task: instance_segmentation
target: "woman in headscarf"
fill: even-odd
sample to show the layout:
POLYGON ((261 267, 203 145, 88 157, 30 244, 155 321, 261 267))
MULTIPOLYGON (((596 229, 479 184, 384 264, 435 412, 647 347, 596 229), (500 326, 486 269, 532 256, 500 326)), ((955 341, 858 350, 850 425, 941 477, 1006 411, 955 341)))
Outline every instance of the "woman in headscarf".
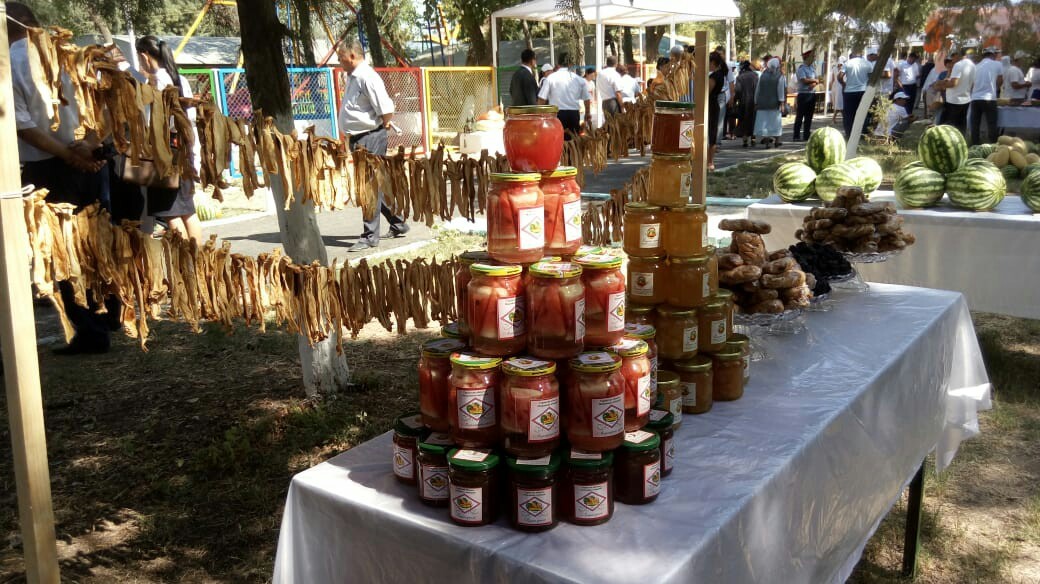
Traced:
POLYGON ((775 148, 781 146, 782 124, 781 109, 786 100, 786 81, 780 70, 780 59, 773 57, 767 63, 766 69, 759 78, 755 94, 756 113, 754 131, 754 135, 760 138, 764 146, 768 147, 771 142, 775 148))
POLYGON ((754 134, 755 112, 755 92, 758 81, 758 75, 753 68, 750 61, 741 62, 740 71, 735 83, 735 95, 737 122, 736 135, 743 139, 743 147, 748 147, 749 143, 753 146, 755 142, 754 134))

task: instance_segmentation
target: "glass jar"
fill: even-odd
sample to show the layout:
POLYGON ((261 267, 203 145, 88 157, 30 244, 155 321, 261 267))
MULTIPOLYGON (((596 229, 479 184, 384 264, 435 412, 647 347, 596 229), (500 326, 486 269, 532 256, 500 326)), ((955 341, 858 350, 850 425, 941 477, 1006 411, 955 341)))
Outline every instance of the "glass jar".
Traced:
MULTIPOLYGON (((668 267, 668 285, 666 289, 666 299, 667 303, 677 307, 692 308, 702 306, 712 294, 711 279, 708 254, 698 256, 669 258, 668 267)), ((717 274, 715 281, 717 283, 717 274)))
POLYGON ((549 254, 559 254, 563 256, 570 256, 577 252, 582 243, 581 200, 581 190, 576 180, 577 169, 573 167, 560 167, 542 175, 540 186, 544 196, 545 224, 545 252, 549 254))
POLYGON ((736 333, 731 334, 726 344, 727 349, 735 347, 741 351, 743 363, 743 375, 745 388, 750 378, 750 345, 749 338, 743 334, 736 333))
POLYGON ((716 296, 711 298, 707 303, 698 310, 699 329, 698 336, 698 346, 700 351, 714 353, 723 349, 729 336, 725 311, 727 304, 725 300, 716 296))
POLYGON ((654 397, 652 387, 651 365, 648 356, 648 346, 646 342, 638 339, 624 338, 617 344, 610 348, 622 358, 621 372, 625 380, 625 431, 630 432, 640 429, 646 425, 654 397))
POLYGON ((667 285, 665 279, 667 266, 663 256, 656 256, 652 257, 630 257, 627 268, 628 274, 628 293, 633 304, 657 305, 664 302, 667 285))
POLYGON ((660 437, 656 433, 640 430, 624 434, 624 441, 616 454, 616 465, 614 477, 615 496, 618 501, 632 505, 640 505, 652 502, 657 498, 660 489, 661 469, 660 437))
POLYGON ((418 441, 427 433, 420 414, 413 412, 401 416, 396 419, 394 424, 392 465, 395 477, 398 481, 408 484, 416 485, 416 470, 418 451, 418 441))
POLYGON ((683 414, 701 414, 710 410, 713 403, 713 381, 712 360, 708 357, 699 355, 691 359, 676 362, 672 364, 679 376, 679 384, 683 398, 683 414))
POLYGON ((614 509, 614 490, 612 478, 613 452, 593 452, 571 449, 567 454, 560 500, 562 516, 568 521, 576 525, 589 526, 603 524, 611 519, 614 509))
POLYGON ((678 429, 682 425, 683 403, 683 396, 680 384, 679 375, 673 371, 661 369, 658 373, 657 386, 657 399, 655 402, 655 409, 665 410, 672 414, 674 428, 678 429))
POLYGON ((455 523, 465 526, 477 526, 489 524, 495 521, 499 507, 499 489, 498 472, 499 456, 489 450, 471 449, 454 449, 448 454, 450 490, 450 516, 455 523))
POLYGON ((619 257, 607 255, 586 255, 574 260, 583 268, 582 281, 585 287, 586 300, 585 309, 585 347, 606 347, 617 343, 624 333, 626 299, 625 279, 620 269, 622 261, 619 257))
POLYGON ((450 402, 453 406, 450 417, 451 431, 452 437, 459 446, 475 448, 496 446, 500 436, 499 400, 500 368, 501 359, 468 353, 456 353, 451 356, 452 370, 448 380, 451 387, 450 402))
POLYGON ((432 433, 418 444, 419 453, 418 458, 418 478, 419 485, 418 492, 420 501, 425 504, 437 507, 447 507, 449 502, 449 471, 447 457, 447 453, 455 447, 454 442, 449 434, 443 433, 432 433))
POLYGON ((565 426, 568 440, 573 447, 596 452, 611 450, 619 446, 623 440, 625 424, 625 403, 626 381, 621 372, 622 358, 615 353, 602 351, 588 351, 569 361, 570 372, 565 384, 565 426))
POLYGON ((651 204, 667 207, 677 207, 689 203, 692 190, 692 166, 690 157, 686 154, 653 154, 649 172, 649 184, 647 202, 651 204))
MULTIPOLYGON (((457 339, 464 340, 464 338, 460 328, 460 321, 451 322, 442 326, 440 330, 441 337, 448 339, 457 339)), ((462 310, 459 314, 461 317, 465 310, 465 301, 460 305, 462 310)), ((457 291, 456 295, 457 299, 461 294, 457 291)))
POLYGON ((676 360, 688 359, 696 355, 698 350, 698 323, 697 310, 692 308, 684 308, 667 305, 658 305, 657 309, 659 325, 657 329, 656 339, 658 347, 658 354, 661 359, 676 360))
POLYGON ((662 243, 665 253, 670 257, 691 257, 705 254, 708 244, 708 237, 707 216, 704 205, 694 204, 688 204, 667 209, 663 214, 662 237, 662 243))
POLYGON ((658 409, 653 409, 650 414, 650 420, 647 426, 648 430, 657 433, 660 439, 661 476, 666 477, 671 474, 674 464, 674 417, 670 412, 658 409))
POLYGON ((718 256, 716 252, 716 248, 709 246, 706 251, 708 259, 707 265, 708 277, 707 291, 705 296, 709 297, 717 294, 719 290, 719 277, 718 256))
POLYGON ((454 279, 455 284, 458 331, 462 338, 467 339, 472 334, 467 322, 467 313, 468 285, 472 277, 470 266, 476 263, 492 263, 491 256, 481 250, 465 251, 457 257, 454 279))
POLYGON ((656 101, 653 119, 651 149, 653 153, 676 154, 688 154, 693 144, 694 136, 694 104, 688 102, 666 101, 656 101))
POLYGON ((559 384, 555 376, 556 363, 523 357, 513 357, 502 362, 503 379, 501 386, 501 419, 505 450, 514 456, 535 457, 547 456, 557 447, 560 437, 560 399, 559 384))
POLYGON ((712 367, 714 376, 713 383, 713 399, 717 401, 733 401, 741 398, 744 390, 744 376, 743 355, 738 347, 727 347, 712 355, 712 367))
POLYGON ((525 291, 527 319, 527 351, 538 357, 556 359, 566 359, 578 355, 584 349, 586 292, 581 278, 582 268, 577 264, 566 262, 538 262, 529 269, 530 280, 525 291))
POLYGON ((649 257, 660 256, 664 253, 662 241, 662 211, 661 207, 640 202, 630 202, 625 204, 625 213, 623 225, 623 248, 629 258, 638 257, 649 257))
POLYGON ((479 263, 470 266, 472 278, 467 287, 467 321, 471 330, 470 342, 473 349, 486 355, 501 356, 518 354, 525 350, 527 336, 526 331, 525 302, 521 277, 521 267, 512 265, 499 266, 479 263))
POLYGON ((523 174, 493 173, 490 177, 490 187, 488 192, 486 216, 487 222, 488 252, 496 261, 513 264, 529 264, 540 260, 544 254, 545 237, 544 196, 538 185, 542 176, 534 173, 523 174))
POLYGON ((715 295, 715 298, 724 302, 723 310, 725 315, 726 323, 726 328, 731 338, 734 330, 733 317, 735 310, 735 302, 733 292, 724 288, 719 288, 715 295))
POLYGON ((520 531, 535 532, 546 531, 556 526, 559 519, 559 502, 557 476, 561 462, 561 456, 556 453, 538 458, 523 458, 507 457, 506 461, 509 471, 510 512, 509 517, 511 525, 520 531))
POLYGON ((437 432, 447 432, 450 428, 449 418, 453 406, 450 400, 450 385, 448 379, 451 372, 450 356, 454 353, 460 351, 465 347, 465 343, 456 339, 442 338, 423 342, 418 368, 420 407, 422 422, 430 429, 437 432))
POLYGON ((656 341, 656 329, 651 325, 626 323, 625 332, 625 338, 630 338, 642 340, 647 343, 648 347, 647 358, 649 359, 651 371, 651 393, 656 401, 657 391, 656 387, 658 366, 658 355, 656 341))
POLYGON ((654 305, 643 305, 634 303, 626 307, 625 320, 626 324, 639 324, 643 325, 656 326, 656 311, 654 305))
POLYGON ((558 165, 562 156, 564 129, 557 117, 558 107, 549 105, 533 105, 531 106, 516 106, 506 108, 506 118, 503 133, 503 141, 506 154, 511 169, 515 172, 546 172, 554 170, 558 165))

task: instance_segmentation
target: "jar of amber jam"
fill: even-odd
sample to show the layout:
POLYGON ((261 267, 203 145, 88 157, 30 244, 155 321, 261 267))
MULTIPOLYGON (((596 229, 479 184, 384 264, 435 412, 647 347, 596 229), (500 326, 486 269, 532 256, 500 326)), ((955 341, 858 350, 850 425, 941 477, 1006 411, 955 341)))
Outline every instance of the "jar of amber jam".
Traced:
POLYGON ((653 120, 651 149, 654 153, 677 154, 688 154, 693 144, 694 120, 694 104, 689 102, 667 101, 656 101, 653 120))
POLYGON ((662 210, 660 206, 639 202, 630 202, 625 204, 625 214, 623 228, 623 247, 626 254, 630 257, 650 257, 663 255, 663 251, 661 222, 662 218, 662 210))
POLYGON ((713 399, 717 401, 733 401, 742 397, 744 388, 743 357, 741 350, 736 347, 727 347, 712 354, 713 383, 713 399))
POLYGON ((658 305, 657 310, 659 317, 656 337, 659 358, 674 360, 689 359, 697 354, 699 327, 697 310, 690 308, 685 308, 668 305, 658 305))
POLYGON ((674 464, 675 451, 674 448, 674 419, 671 413, 659 409, 651 410, 650 421, 647 426, 647 430, 657 433, 660 439, 661 476, 666 477, 671 474, 674 464))
POLYGON ((719 272, 717 251, 715 247, 709 246, 706 251, 708 258, 707 266, 708 272, 708 281, 706 297, 712 296, 718 293, 719 289, 719 272))
POLYGON ((698 338, 698 344, 700 352, 709 352, 714 353, 723 349, 729 336, 725 311, 726 301, 717 297, 713 297, 698 310, 699 329, 698 338))
POLYGON ((727 349, 734 347, 740 349, 742 355, 743 365, 743 372, 745 387, 750 378, 750 339, 744 334, 735 333, 731 334, 726 344, 727 349))
POLYGON ((666 207, 676 207, 688 204, 692 190, 692 167, 691 160, 688 154, 653 154, 649 172, 649 185, 647 202, 653 205, 658 205, 666 207))
POLYGON ((733 291, 723 288, 719 288, 715 296, 716 299, 723 300, 725 302, 724 309, 726 320, 726 329, 729 333, 731 337, 734 331, 733 318, 735 310, 735 303, 733 291))
POLYGON ((478 526, 492 523, 496 519, 499 507, 499 487, 498 472, 499 456, 489 450, 467 449, 455 449, 448 453, 450 492, 450 517, 456 524, 467 526, 478 526))
POLYGON ((420 501, 427 505, 438 507, 447 507, 449 502, 449 471, 447 459, 448 452, 454 449, 454 442, 449 434, 434 432, 418 443, 418 493, 420 501))
POLYGON ((658 371, 657 388, 658 388, 657 399, 655 403, 655 409, 665 410, 671 413, 673 417, 673 424, 676 429, 680 427, 682 423, 683 407, 683 396, 679 376, 676 372, 662 369, 658 371))
POLYGON ((559 519, 559 504, 557 476, 561 463, 561 456, 557 453, 537 458, 523 458, 507 457, 506 461, 509 471, 509 517, 511 525, 520 531, 535 532, 546 531, 556 526, 559 519))
POLYGON ((692 308, 702 306, 712 294, 711 277, 708 254, 698 256, 669 258, 668 272, 668 283, 666 291, 666 300, 668 304, 679 307, 692 308))
POLYGON ((416 484, 416 471, 418 451, 418 441, 428 432, 423 424, 421 415, 415 412, 399 416, 395 421, 393 439, 393 453, 392 460, 394 474, 398 481, 408 484, 416 484))
POLYGON ((663 256, 655 256, 651 257, 630 257, 627 268, 628 295, 633 304, 655 305, 665 302, 665 293, 667 286, 665 278, 666 264, 663 256))
POLYGON ((660 438, 656 433, 639 430, 639 431, 625 433, 625 439, 616 454, 616 466, 614 479, 615 495, 617 500, 630 505, 639 505, 653 502, 659 494, 661 477, 661 463, 660 438))
POLYGON ((704 205, 694 204, 688 204, 681 206, 670 208, 663 212, 663 227, 662 235, 664 251, 670 257, 690 257, 705 254, 708 244, 707 216, 704 205))
POLYGON ((713 403, 713 381, 712 360, 705 356, 699 355, 691 359, 676 362, 672 364, 679 376, 679 383, 683 397, 683 414, 701 414, 710 410, 713 403))
POLYGON ((568 521, 576 525, 587 526, 598 525, 609 521, 614 511, 614 492, 612 466, 614 457, 612 452, 590 452, 571 448, 566 454, 566 466, 560 498, 562 516, 568 521))
POLYGON ((644 305, 633 303, 626 307, 625 320, 626 324, 638 324, 656 326, 656 311, 654 305, 644 305))
POLYGON ((458 445, 471 448, 492 447, 497 445, 500 438, 500 359, 469 353, 456 353, 451 356, 452 372, 449 377, 450 390, 449 399, 452 406, 450 417, 451 435, 458 445))

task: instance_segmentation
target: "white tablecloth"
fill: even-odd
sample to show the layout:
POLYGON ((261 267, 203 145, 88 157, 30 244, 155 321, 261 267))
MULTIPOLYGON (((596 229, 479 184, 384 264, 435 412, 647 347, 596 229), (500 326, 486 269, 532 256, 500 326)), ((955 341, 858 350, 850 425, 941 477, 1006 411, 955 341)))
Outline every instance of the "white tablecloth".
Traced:
MULTIPOLYGON (((966 296, 972 310, 1030 318, 1040 318, 1040 215, 1033 215, 1018 196, 1009 196, 992 212, 970 212, 943 206, 922 210, 899 210, 905 218, 905 229, 914 234, 918 240, 902 254, 884 263, 859 266, 863 278, 872 282, 893 283, 958 291, 966 296)), ((769 251, 795 244, 794 234, 812 207, 823 205, 819 200, 794 204, 783 203, 775 194, 748 208, 748 218, 769 222, 774 230, 764 237, 769 251)), ((870 198, 877 201, 894 201, 893 193, 879 191, 870 198)))
POLYGON ((1031 129, 1034 131, 1040 131, 1040 107, 1010 106, 998 106, 998 127, 1004 128, 1027 129, 1031 129))
POLYGON ((612 521, 593 528, 562 523, 549 533, 525 534, 509 529, 504 518, 492 526, 469 528, 452 525, 445 510, 420 505, 413 490, 396 482, 391 473, 389 432, 295 476, 290 487, 279 539, 274 578, 275 583, 570 582, 610 583, 741 582, 843 582, 878 522, 929 452, 936 448, 940 465, 952 459, 959 442, 977 432, 977 410, 989 409, 989 385, 967 307, 959 293, 876 284, 868 293, 838 297, 834 311, 808 314, 809 333, 791 337, 765 337, 764 345, 772 359, 756 362, 743 400, 717 404, 708 414, 687 417, 677 434, 676 465, 655 503, 644 506, 617 505, 612 521))

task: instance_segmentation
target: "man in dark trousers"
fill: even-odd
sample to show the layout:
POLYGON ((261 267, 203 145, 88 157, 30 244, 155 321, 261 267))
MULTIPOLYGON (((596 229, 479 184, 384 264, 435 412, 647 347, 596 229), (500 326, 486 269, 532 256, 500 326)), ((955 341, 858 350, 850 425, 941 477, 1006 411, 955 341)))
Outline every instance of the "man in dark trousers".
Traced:
POLYGON ((797 89, 796 114, 794 123, 793 136, 794 141, 807 141, 811 133, 811 129, 815 108, 816 97, 815 88, 819 83, 814 64, 815 51, 811 49, 802 53, 803 63, 796 69, 797 89))
POLYGON ((509 92, 512 106, 529 106, 537 104, 538 83, 535 76, 536 62, 536 55, 533 49, 528 48, 523 50, 521 54, 521 65, 511 78, 510 88, 509 92))

